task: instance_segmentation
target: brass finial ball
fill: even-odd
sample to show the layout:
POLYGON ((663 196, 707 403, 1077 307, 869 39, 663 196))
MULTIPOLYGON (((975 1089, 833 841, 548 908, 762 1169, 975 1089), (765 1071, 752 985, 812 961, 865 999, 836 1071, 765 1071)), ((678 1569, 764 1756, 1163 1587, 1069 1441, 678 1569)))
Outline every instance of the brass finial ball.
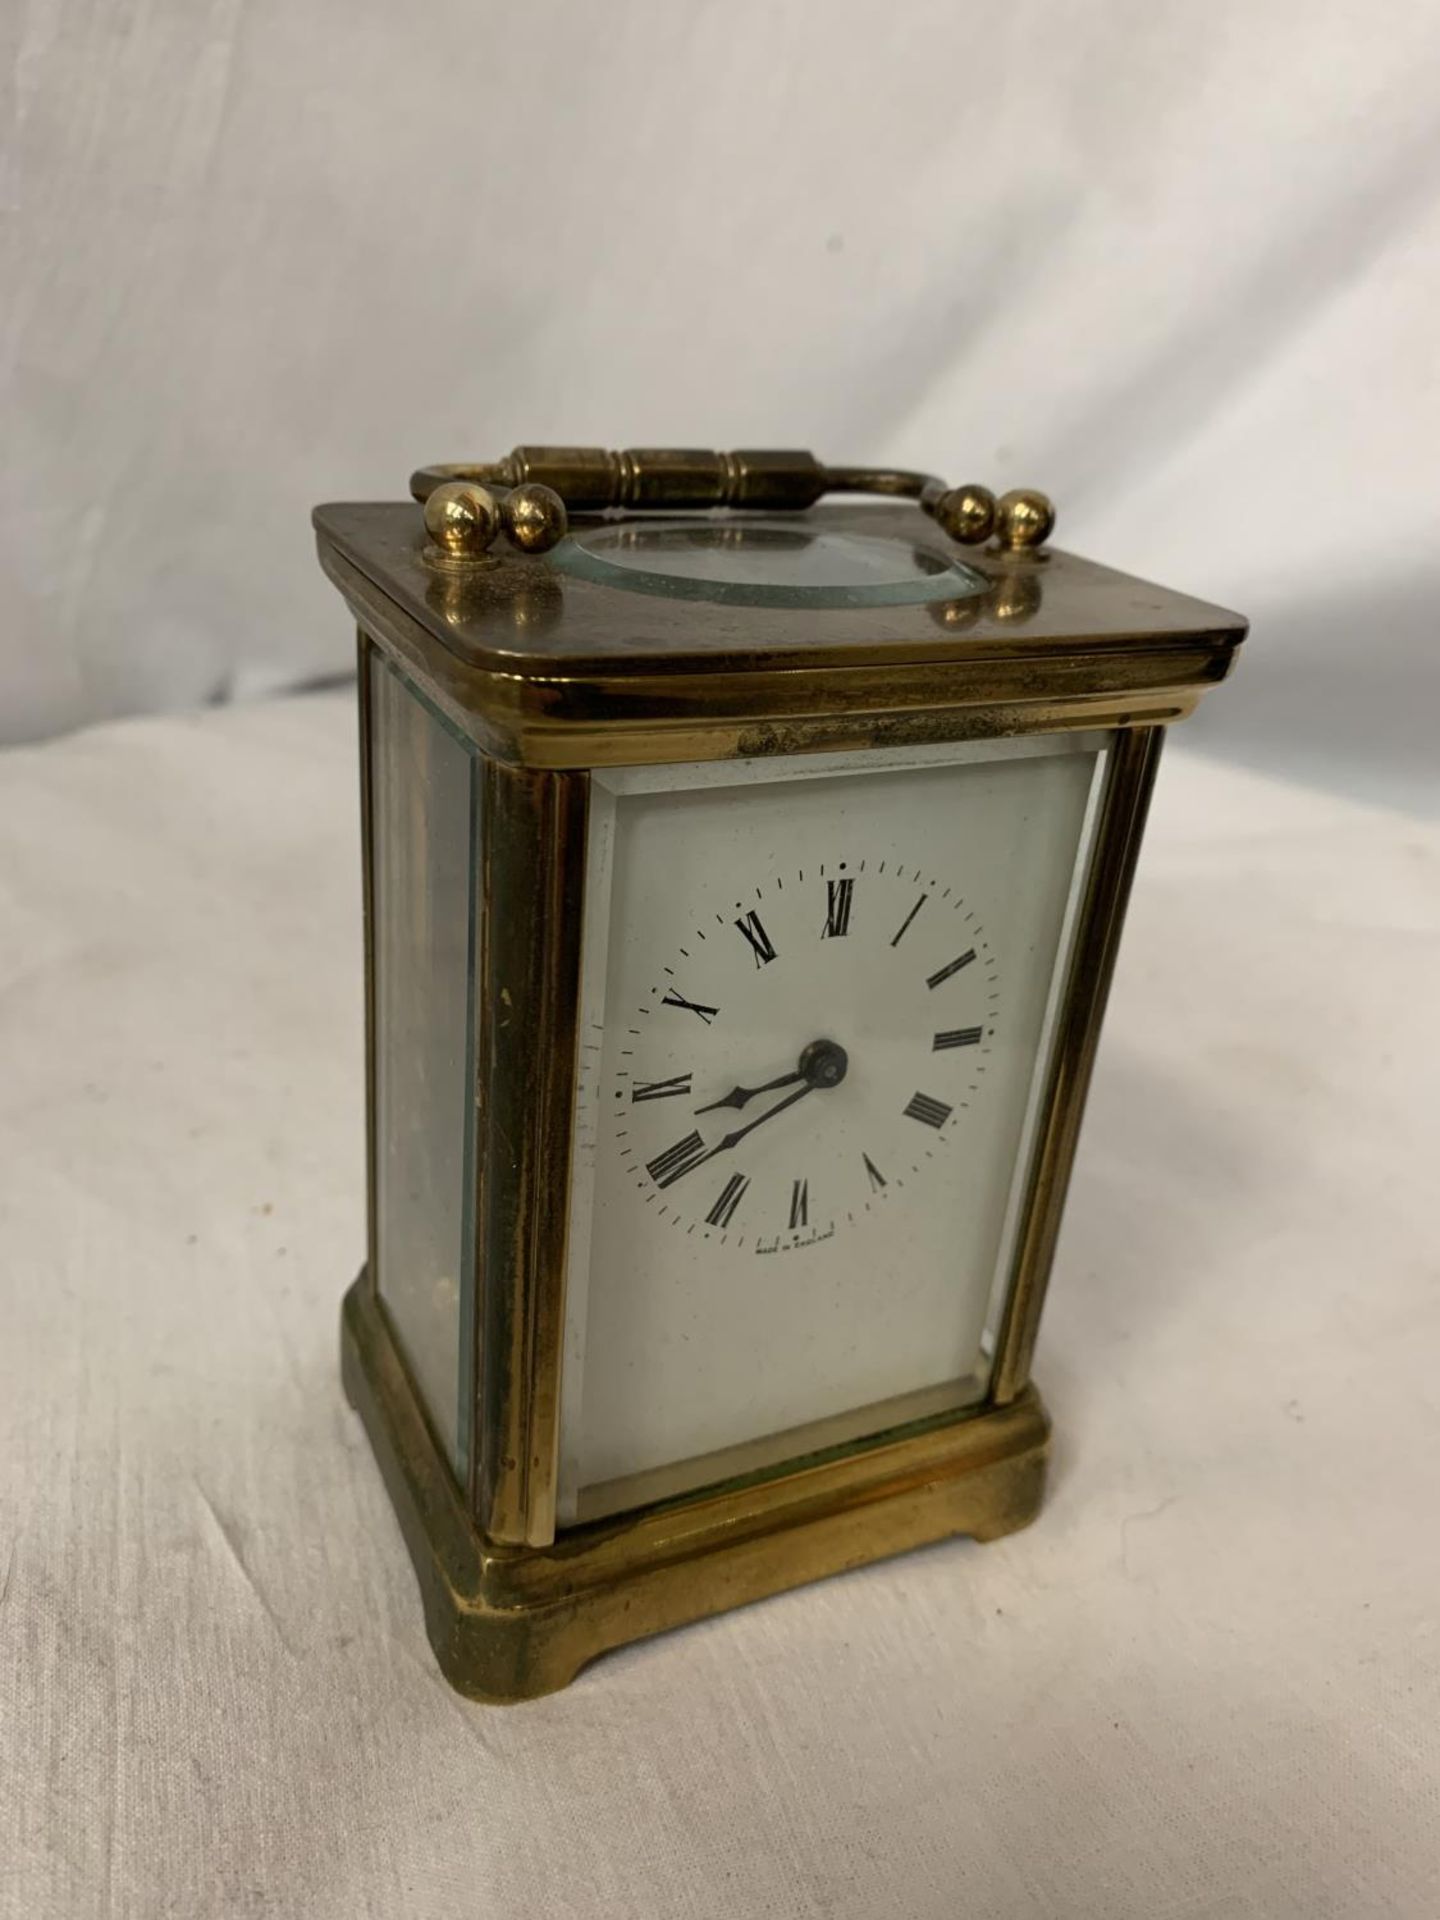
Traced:
POLYGON ((424 524, 434 544, 445 556, 455 559, 472 559, 481 557, 493 542, 500 527, 500 513, 494 496, 485 488, 471 482, 451 481, 434 488, 424 503, 424 524))
POLYGON ((502 498, 500 505, 501 520, 507 536, 516 547, 527 553, 539 553, 553 548, 567 533, 568 521, 564 500, 554 489, 539 483, 524 483, 514 488, 502 498))
POLYGON ((1002 547, 1012 551, 1019 551, 1040 547, 1049 537, 1055 525, 1055 510, 1051 501, 1044 493, 1029 489, 1016 489, 1006 493, 997 501, 995 531, 1002 547))
POLYGON ((935 504, 934 515, 937 523, 948 536, 959 543, 973 545, 988 540, 995 526, 996 504, 995 496, 989 489, 979 485, 964 485, 946 491, 935 504))

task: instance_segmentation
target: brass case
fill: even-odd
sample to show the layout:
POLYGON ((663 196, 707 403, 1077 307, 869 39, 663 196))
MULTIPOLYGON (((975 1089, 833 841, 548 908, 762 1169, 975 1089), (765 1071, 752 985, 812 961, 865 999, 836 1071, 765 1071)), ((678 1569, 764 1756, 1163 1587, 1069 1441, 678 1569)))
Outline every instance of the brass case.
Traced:
MULTIPOLYGON (((1031 1521, 1041 1502, 1049 1429, 1029 1368, 1107 993, 1164 729, 1228 672, 1246 625, 1238 616, 1056 551, 967 555, 988 582, 985 594, 949 602, 813 613, 671 601, 563 575, 546 555, 504 555, 457 573, 428 566, 419 508, 369 505, 317 509, 320 560, 359 621, 366 921, 369 1263, 346 1297, 342 1341, 344 1386, 368 1430, 417 1570, 435 1654, 451 1683, 478 1700, 523 1700, 565 1685, 585 1662, 608 1648, 954 1533, 988 1541, 1031 1521), (934 1417, 697 1494, 555 1533, 567 1219, 589 770, 600 766, 790 754, 1099 727, 1117 730, 1026 1187, 1018 1249, 988 1397, 980 1409, 934 1417), (463 1486, 430 1429, 376 1292, 374 945, 367 666, 373 649, 395 664, 484 756, 486 830, 478 947, 475 1414, 463 1486)), ((905 506, 819 507, 803 523, 895 534, 943 554, 944 540, 905 506)))

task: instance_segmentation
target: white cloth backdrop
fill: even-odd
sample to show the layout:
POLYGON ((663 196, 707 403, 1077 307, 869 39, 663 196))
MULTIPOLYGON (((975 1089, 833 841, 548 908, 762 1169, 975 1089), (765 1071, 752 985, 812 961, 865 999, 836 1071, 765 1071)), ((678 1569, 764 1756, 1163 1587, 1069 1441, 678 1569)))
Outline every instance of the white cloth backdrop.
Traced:
POLYGON ((1440 1271, 1434 1215, 1440 896, 1434 635, 1440 273, 1440 13, 1428 0, 1059 6, 616 0, 606 7, 296 0, 30 0, 0 21, 14 76, 3 152, 7 239, 0 741, 35 741, 102 718, 239 697, 349 670, 348 623, 314 566, 306 514, 316 498, 396 496, 411 465, 537 439, 797 445, 1055 492, 1066 542, 1254 615, 1248 658, 1167 759, 1038 1361, 1059 1432, 1052 1500, 1035 1529, 987 1549, 953 1543, 610 1657, 555 1700, 503 1713, 459 1703, 435 1674, 403 1545, 336 1373, 336 1305, 362 1251, 359 952, 353 702, 344 692, 111 725, 0 753, 0 1916, 591 1916, 1331 1920, 1440 1912, 1440 1271))
POLYGON ((1431 739, 1412 688, 1431 664, 1440 430, 1440 11, 1431 0, 1164 0, 965 7, 954 0, 615 0, 604 6, 457 0, 32 0, 6 10, 15 104, 4 153, 15 273, 4 343, 7 401, 0 739, 28 739, 97 716, 218 700, 350 667, 346 623, 313 566, 306 515, 317 498, 396 497, 416 463, 503 451, 518 440, 811 446, 825 459, 887 458, 1057 495, 1065 541, 1252 613, 1265 629, 1246 695, 1202 720, 1254 760, 1346 775, 1372 793, 1396 790, 1431 739))

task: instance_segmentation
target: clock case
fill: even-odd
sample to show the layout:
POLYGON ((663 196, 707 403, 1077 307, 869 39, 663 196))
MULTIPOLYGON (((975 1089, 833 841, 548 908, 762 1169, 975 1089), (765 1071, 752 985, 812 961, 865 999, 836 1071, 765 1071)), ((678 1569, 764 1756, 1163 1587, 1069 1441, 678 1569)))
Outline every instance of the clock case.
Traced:
MULTIPOLYGON (((342 1309, 343 1385, 366 1425, 418 1574, 430 1637, 446 1678, 475 1699, 514 1701, 560 1688, 604 1649, 955 1533, 988 1541, 1028 1524, 1041 1503, 1050 1424, 1030 1378, 1031 1357, 1110 977, 1164 731, 1228 672, 1246 623, 1226 611, 1057 550, 990 548, 964 557, 984 590, 932 603, 803 610, 723 603, 619 589, 561 570, 553 555, 500 549, 477 565, 438 565, 417 504, 324 505, 314 515, 321 563, 358 621, 366 967, 368 1258, 342 1309), (1030 1166, 1013 1276, 986 1402, 665 1503, 555 1532, 567 1218, 590 768, 825 752, 1075 730, 1116 729, 1030 1166), (484 830, 473 927, 476 1121, 472 1196, 474 1308, 459 1365, 474 1407, 459 1478, 431 1424, 377 1292, 377 1154, 372 669, 387 663, 476 754, 484 830)), ((812 506, 795 525, 896 538, 947 566, 960 556, 909 504, 812 506)))

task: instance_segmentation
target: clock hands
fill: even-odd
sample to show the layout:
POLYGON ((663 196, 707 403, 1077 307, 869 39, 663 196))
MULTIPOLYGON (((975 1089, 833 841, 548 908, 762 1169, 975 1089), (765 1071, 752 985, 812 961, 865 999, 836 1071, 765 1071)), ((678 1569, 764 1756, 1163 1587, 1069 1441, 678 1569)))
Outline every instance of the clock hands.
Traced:
POLYGON ((773 1106, 752 1120, 726 1134, 704 1157, 708 1158, 715 1153, 732 1148, 748 1135, 783 1111, 792 1106, 815 1090, 815 1083, 811 1082, 799 1087, 773 1106))
MULTIPOLYGON (((800 1054, 796 1069, 755 1087, 736 1086, 722 1098, 695 1110, 697 1115, 725 1107, 740 1109, 757 1096, 804 1080, 810 1087, 827 1088, 840 1084, 848 1069, 848 1057, 843 1047, 832 1041, 822 1039, 810 1043, 800 1054)), ((786 1102, 772 1111, 781 1111, 786 1102)))
MULTIPOLYGON (((772 1107, 745 1124, 730 1131, 710 1147, 681 1159, 669 1170, 657 1178, 656 1183, 662 1190, 720 1153, 732 1148, 753 1131, 815 1090, 815 1083, 808 1083, 797 1088, 772 1107)), ((697 1133, 682 1146, 692 1147, 701 1144, 697 1133)))
MULTIPOLYGON (((723 1151, 730 1150, 748 1135, 816 1090, 824 1090, 839 1085, 848 1070, 848 1057, 843 1047, 832 1041, 820 1040, 810 1043, 800 1054, 796 1072, 780 1076, 766 1085, 748 1090, 738 1087, 722 1100, 712 1103, 712 1107, 741 1106, 752 1096, 800 1081, 804 1082, 774 1105, 745 1124, 730 1131, 714 1144, 698 1154, 688 1154, 656 1181, 662 1189, 723 1151)), ((698 1134, 683 1146, 699 1145, 698 1134)))

